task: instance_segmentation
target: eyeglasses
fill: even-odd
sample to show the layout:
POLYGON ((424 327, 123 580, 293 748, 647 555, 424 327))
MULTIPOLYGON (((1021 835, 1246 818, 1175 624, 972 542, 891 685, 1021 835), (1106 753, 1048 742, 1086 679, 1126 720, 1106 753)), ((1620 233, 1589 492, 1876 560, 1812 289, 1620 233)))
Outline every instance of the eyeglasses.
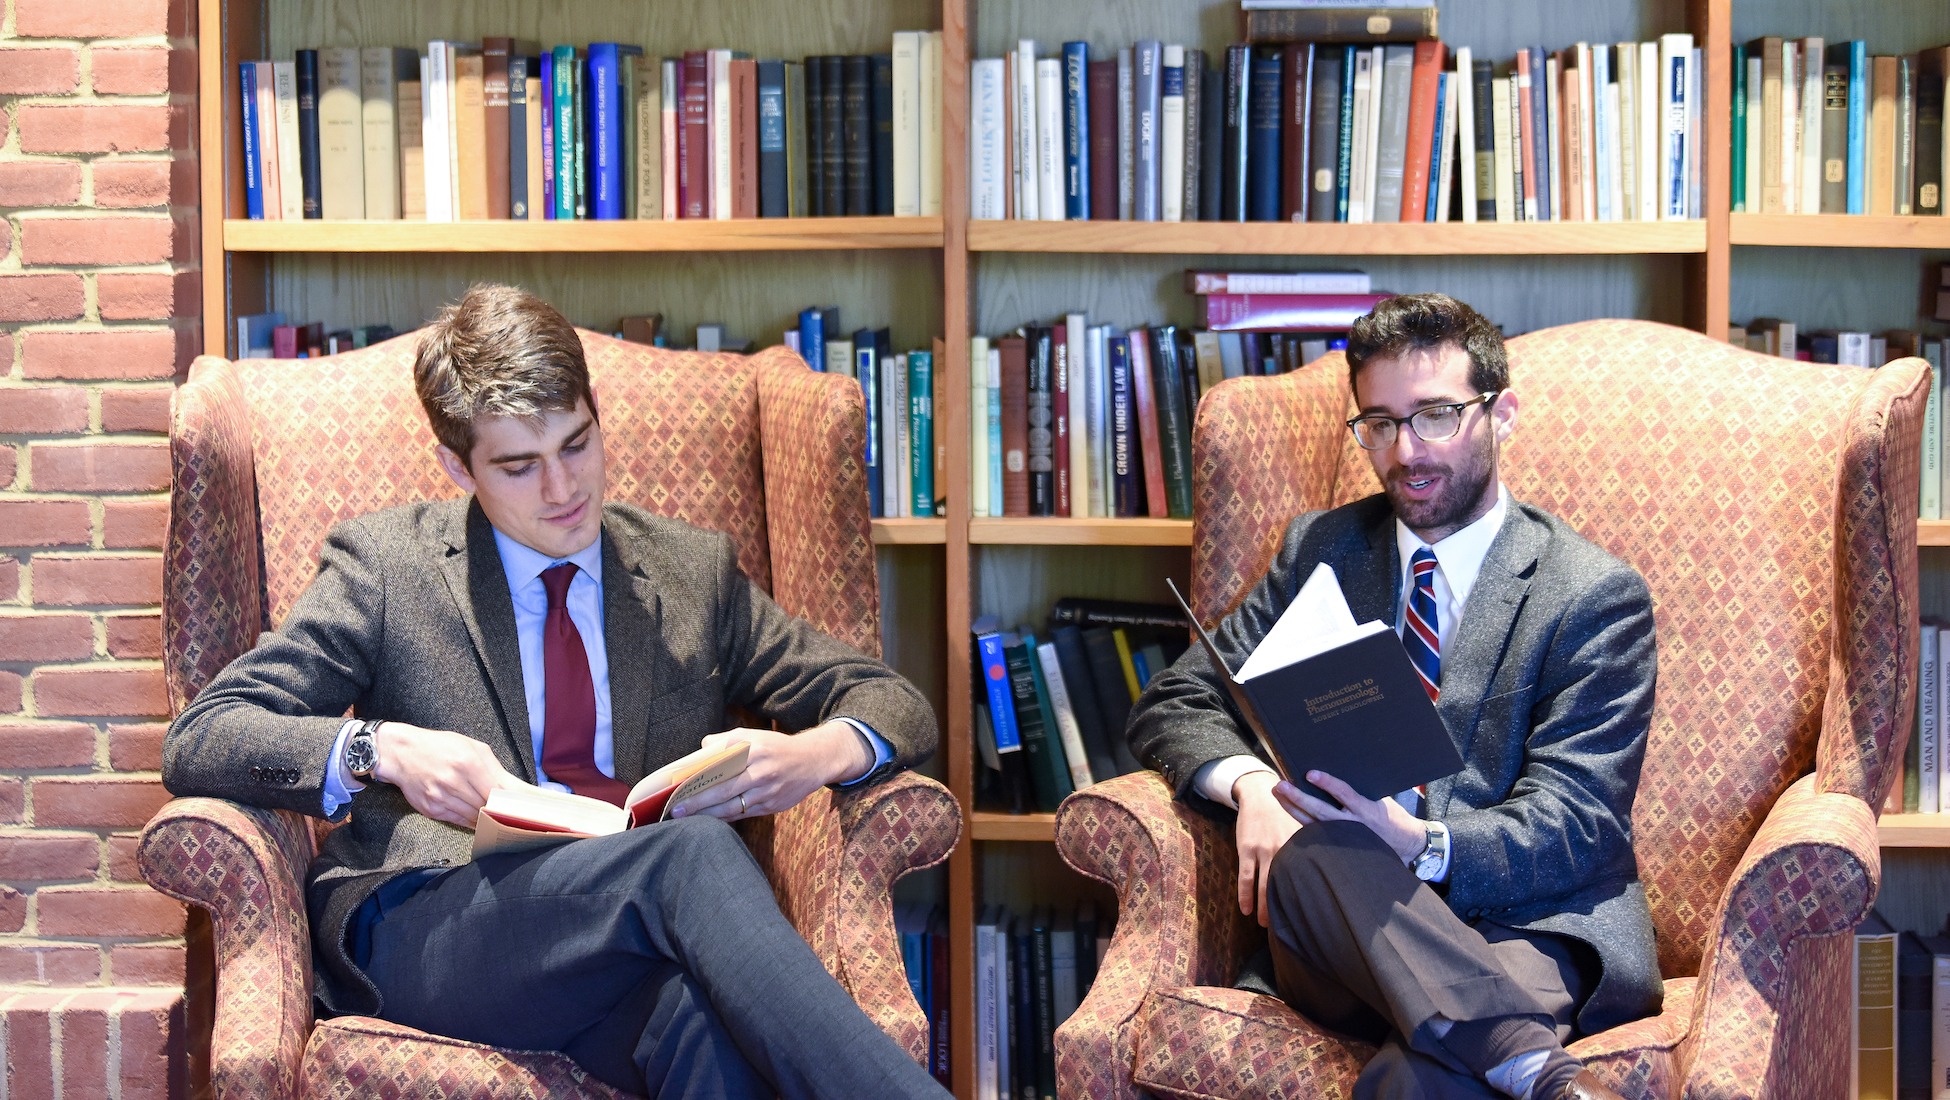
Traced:
POLYGON ((1370 451, 1384 449, 1395 443, 1399 425, 1407 424, 1421 441, 1433 443, 1444 442, 1456 436, 1460 429, 1464 411, 1473 405, 1492 403, 1500 396, 1500 390, 1480 394, 1464 402, 1433 405, 1420 409, 1406 417, 1391 417, 1383 415, 1369 415, 1354 418, 1346 422, 1361 447, 1370 451))

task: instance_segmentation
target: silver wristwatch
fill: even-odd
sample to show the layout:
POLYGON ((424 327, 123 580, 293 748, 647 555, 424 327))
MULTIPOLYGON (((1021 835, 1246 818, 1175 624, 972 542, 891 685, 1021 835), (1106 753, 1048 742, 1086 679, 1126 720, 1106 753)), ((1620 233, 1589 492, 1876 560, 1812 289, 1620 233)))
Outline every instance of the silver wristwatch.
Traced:
POLYGON ((348 737, 344 752, 344 762, 347 772, 360 783, 370 782, 378 762, 375 735, 377 728, 382 724, 380 720, 368 720, 362 722, 348 737))
POLYGON ((1432 882, 1446 863, 1448 850, 1449 834, 1445 828, 1433 823, 1427 827, 1425 845, 1409 864, 1410 868, 1418 879, 1425 882, 1432 882))

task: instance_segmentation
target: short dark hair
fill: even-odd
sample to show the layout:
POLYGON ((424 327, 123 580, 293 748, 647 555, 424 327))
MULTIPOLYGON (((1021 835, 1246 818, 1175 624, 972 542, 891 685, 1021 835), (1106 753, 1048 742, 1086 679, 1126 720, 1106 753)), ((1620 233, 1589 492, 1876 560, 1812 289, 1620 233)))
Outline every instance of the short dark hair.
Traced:
POLYGON ((581 341, 573 326, 556 309, 523 289, 504 285, 473 284, 459 302, 446 306, 422 334, 414 364, 415 388, 436 438, 469 464, 478 422, 482 417, 507 416, 538 423, 545 412, 573 410, 580 398, 596 416, 596 406, 581 341))
POLYGON ((1508 360, 1501 333, 1490 321, 1468 305, 1443 293, 1392 296, 1377 304, 1372 311, 1357 320, 1349 333, 1346 354, 1351 385, 1368 362, 1376 358, 1397 358, 1409 352, 1455 344, 1470 357, 1469 384, 1477 393, 1502 391, 1509 386, 1508 360))

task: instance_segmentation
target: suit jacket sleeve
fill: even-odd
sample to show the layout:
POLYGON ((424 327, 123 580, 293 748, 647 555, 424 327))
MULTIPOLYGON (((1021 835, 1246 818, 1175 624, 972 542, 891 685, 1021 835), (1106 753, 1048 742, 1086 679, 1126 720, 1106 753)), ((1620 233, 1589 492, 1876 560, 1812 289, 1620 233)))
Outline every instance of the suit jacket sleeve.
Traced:
MULTIPOLYGON (((364 696, 371 681, 386 590, 375 545, 355 521, 335 526, 324 543, 319 572, 278 630, 262 634, 254 647, 221 671, 172 723, 164 741, 162 776, 165 786, 177 796, 210 796, 321 817, 326 769, 334 764, 329 754, 347 711, 364 696)), ((350 803, 333 816, 342 819, 350 803)))

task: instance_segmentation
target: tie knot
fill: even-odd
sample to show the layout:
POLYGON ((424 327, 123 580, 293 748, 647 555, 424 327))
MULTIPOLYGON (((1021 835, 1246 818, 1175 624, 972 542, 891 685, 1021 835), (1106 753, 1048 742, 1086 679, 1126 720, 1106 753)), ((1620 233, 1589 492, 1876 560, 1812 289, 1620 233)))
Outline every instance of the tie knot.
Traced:
POLYGON ((545 569, 540 575, 547 594, 548 605, 551 609, 566 607, 566 593, 577 571, 577 566, 570 562, 564 562, 545 569))
POLYGON ((1423 547, 1414 552, 1411 558, 1411 570, 1418 586, 1430 584, 1438 563, 1436 558, 1430 549, 1423 547))

